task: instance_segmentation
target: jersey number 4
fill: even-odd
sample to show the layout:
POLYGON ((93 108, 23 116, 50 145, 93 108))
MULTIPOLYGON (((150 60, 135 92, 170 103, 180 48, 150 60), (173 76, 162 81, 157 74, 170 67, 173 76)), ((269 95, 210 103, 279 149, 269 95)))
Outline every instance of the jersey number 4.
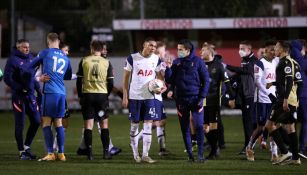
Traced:
POLYGON ((66 63, 64 59, 63 58, 59 58, 55 56, 52 57, 54 61, 53 64, 53 72, 57 72, 61 74, 65 73, 64 72, 63 70, 64 68, 66 63))

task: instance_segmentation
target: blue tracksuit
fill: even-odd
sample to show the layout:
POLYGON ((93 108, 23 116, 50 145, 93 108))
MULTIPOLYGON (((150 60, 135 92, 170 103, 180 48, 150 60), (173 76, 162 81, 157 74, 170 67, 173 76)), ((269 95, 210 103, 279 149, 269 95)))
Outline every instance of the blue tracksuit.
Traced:
POLYGON ((296 40, 295 40, 291 42, 292 47, 291 52, 291 57, 295 59, 299 64, 301 69, 301 76, 303 81, 303 85, 299 93, 299 101, 298 116, 302 122, 301 127, 299 139, 299 146, 301 151, 306 151, 305 149, 305 145, 307 142, 307 108, 306 110, 307 102, 307 57, 302 56, 301 52, 300 52, 302 49, 302 45, 300 41, 296 40))
POLYGON ((40 88, 38 83, 34 78, 33 74, 35 70, 34 69, 27 72, 23 71, 33 59, 33 56, 30 54, 24 54, 15 48, 14 48, 6 64, 4 74, 4 80, 7 85, 11 88, 12 92, 12 103, 15 119, 15 137, 17 144, 18 150, 20 151, 24 150, 24 145, 30 146, 36 133, 40 123, 40 116, 39 109, 36 98, 34 95, 34 91, 37 90, 38 94, 40 94, 40 88), (23 142, 23 130, 25 122, 25 114, 29 115, 30 125, 26 137, 24 144, 23 142))
POLYGON ((192 148, 190 128, 190 112, 192 112, 193 121, 196 129, 196 133, 198 148, 198 155, 199 159, 203 159, 203 146, 204 138, 203 125, 204 121, 203 114, 203 101, 206 96, 208 92, 209 86, 209 74, 207 69, 203 60, 198 57, 194 55, 194 46, 190 53, 190 55, 184 58, 178 58, 173 61, 171 68, 167 68, 165 72, 165 78, 166 82, 170 84, 174 87, 176 96, 176 104, 184 142, 189 157, 193 158, 192 152, 192 148))

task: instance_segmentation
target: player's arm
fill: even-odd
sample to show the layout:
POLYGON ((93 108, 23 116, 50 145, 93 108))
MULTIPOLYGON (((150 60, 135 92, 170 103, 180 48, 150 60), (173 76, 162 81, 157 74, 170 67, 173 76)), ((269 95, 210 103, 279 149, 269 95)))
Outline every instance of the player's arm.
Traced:
POLYGON ((113 67, 110 61, 109 62, 109 66, 107 72, 107 87, 108 95, 110 95, 110 93, 111 93, 114 86, 114 80, 113 67))
POLYGON ((79 64, 77 74, 76 86, 78 95, 79 98, 83 97, 82 96, 82 85, 83 73, 83 69, 82 62, 83 64, 83 59, 82 59, 79 64))
POLYGON ((13 88, 13 86, 12 86, 14 81, 13 78, 12 74, 13 74, 14 69, 13 60, 12 62, 13 58, 9 58, 7 61, 4 71, 4 82, 11 88, 13 88))
POLYGON ((224 67, 221 62, 220 69, 220 75, 222 78, 222 80, 226 87, 226 93, 229 94, 230 98, 230 100, 234 100, 235 96, 234 91, 233 91, 231 83, 228 75, 224 68, 224 67))
POLYGON ((209 73, 204 62, 202 61, 200 61, 200 65, 198 69, 200 80, 201 85, 199 94, 199 98, 205 99, 204 98, 207 96, 210 84, 210 80, 209 80, 210 78, 209 73))
POLYGON ((70 60, 68 60, 68 65, 66 71, 64 75, 64 80, 71 80, 72 78, 72 70, 70 62, 70 60))
POLYGON ((288 99, 293 86, 293 84, 294 78, 292 74, 294 70, 292 68, 292 64, 289 60, 287 65, 286 63, 285 66, 284 70, 285 74, 285 88, 284 92, 285 92, 284 96, 283 107, 284 111, 288 111, 290 110, 288 106, 288 99))
POLYGON ((173 63, 175 60, 172 62, 170 61, 172 60, 169 60, 164 63, 166 63, 165 78, 166 83, 170 84, 174 86, 175 84, 174 85, 174 80, 176 76, 176 64, 173 64, 173 63))
POLYGON ((0 70, 0 81, 2 81, 3 77, 3 73, 1 69, 0 70))
POLYGON ((122 106, 125 108, 129 107, 128 106, 128 96, 129 80, 132 72, 133 64, 133 59, 131 55, 126 59, 126 60, 124 68, 123 81, 123 95, 122 106))
POLYGON ((258 61, 254 66, 254 74, 255 82, 256 86, 259 90, 267 95, 268 95, 267 92, 266 85, 262 83, 262 80, 266 77, 262 77, 264 76, 264 66, 262 62, 260 61, 258 61))
POLYGON ((241 67, 234 66, 228 65, 226 66, 226 70, 227 69, 233 72, 240 74, 251 74, 251 76, 254 72, 254 65, 252 61, 250 61, 250 62, 246 64, 241 67))
POLYGON ((46 52, 45 51, 41 51, 37 56, 36 58, 32 60, 33 61, 29 64, 29 68, 32 69, 33 69, 40 66, 42 64, 43 60, 43 59, 46 55, 46 52))
POLYGON ((129 79, 131 75, 131 71, 124 70, 123 81, 123 97, 122 106, 125 108, 129 107, 128 106, 128 91, 129 79))

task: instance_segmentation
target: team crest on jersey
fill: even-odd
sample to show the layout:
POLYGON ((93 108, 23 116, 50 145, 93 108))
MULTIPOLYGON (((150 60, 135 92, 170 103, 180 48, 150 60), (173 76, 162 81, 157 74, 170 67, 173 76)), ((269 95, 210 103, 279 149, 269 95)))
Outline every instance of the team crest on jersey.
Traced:
POLYGON ((288 74, 289 73, 291 73, 291 68, 287 66, 287 67, 284 68, 284 72, 288 74))
POLYGON ((212 74, 216 73, 216 68, 213 68, 211 71, 212 74))
POLYGON ((259 67, 255 67, 254 69, 254 73, 259 73, 259 67))
POLYGON ((300 72, 297 72, 295 75, 295 76, 297 79, 301 79, 301 76, 300 72))

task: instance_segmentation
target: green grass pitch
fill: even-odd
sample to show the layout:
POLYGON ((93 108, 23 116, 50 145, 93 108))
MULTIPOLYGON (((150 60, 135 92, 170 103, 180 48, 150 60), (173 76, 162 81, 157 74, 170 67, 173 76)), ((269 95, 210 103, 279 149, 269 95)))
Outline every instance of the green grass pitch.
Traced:
MULTIPOLYGON (((106 161, 102 159, 102 145, 95 126, 93 138, 94 161, 88 161, 85 157, 76 155, 76 150, 79 144, 81 134, 82 120, 80 113, 73 113, 70 119, 70 125, 66 133, 65 149, 67 160, 66 162, 53 162, 19 161, 17 149, 14 137, 14 122, 12 112, 0 113, 0 114, 0 174, 3 175, 13 174, 24 175, 30 174, 35 175, 41 174, 46 175, 71 174, 76 175, 112 174, 117 175, 135 175, 133 174, 148 175, 154 174, 163 175, 173 175, 186 174, 190 175, 201 174, 207 174, 218 175, 223 174, 227 175, 256 174, 271 175, 276 174, 280 175, 284 174, 289 175, 307 174, 307 160, 302 160, 302 166, 275 166, 270 164, 270 152, 267 150, 261 150, 257 144, 255 162, 250 162, 246 161, 244 156, 237 155, 241 148, 243 143, 242 122, 240 117, 223 117, 225 128, 226 149, 221 151, 221 157, 217 160, 209 160, 203 164, 193 163, 194 164, 187 163, 187 155, 183 152, 184 147, 177 117, 169 115, 166 128, 167 136, 167 149, 171 151, 172 155, 161 157, 158 156, 158 147, 155 129, 153 132, 153 141, 150 152, 150 156, 154 159, 159 161, 155 164, 138 164, 134 163, 131 150, 129 146, 129 122, 126 115, 121 115, 111 116, 110 121, 110 133, 114 144, 118 147, 122 148, 123 152, 116 156, 111 160, 106 161)), ((41 129, 40 128, 32 146, 33 151, 39 158, 45 155, 43 138, 41 129)), ((207 156, 208 151, 204 152, 207 156)))

